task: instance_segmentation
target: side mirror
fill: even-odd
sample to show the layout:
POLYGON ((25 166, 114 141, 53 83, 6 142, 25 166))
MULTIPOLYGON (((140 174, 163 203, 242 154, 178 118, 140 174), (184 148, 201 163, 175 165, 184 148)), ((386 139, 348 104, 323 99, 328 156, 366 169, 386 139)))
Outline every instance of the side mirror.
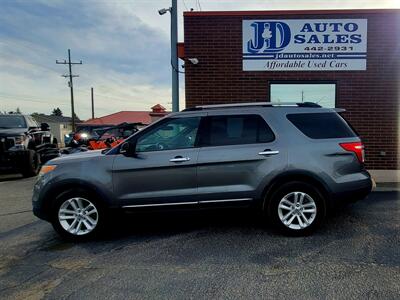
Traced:
POLYGON ((41 123, 40 128, 41 126, 41 131, 49 131, 50 129, 50 128, 49 124, 45 123, 41 123))
POLYGON ((126 156, 131 157, 135 156, 135 151, 136 145, 133 143, 128 142, 124 142, 120 147, 119 152, 120 153, 126 156))

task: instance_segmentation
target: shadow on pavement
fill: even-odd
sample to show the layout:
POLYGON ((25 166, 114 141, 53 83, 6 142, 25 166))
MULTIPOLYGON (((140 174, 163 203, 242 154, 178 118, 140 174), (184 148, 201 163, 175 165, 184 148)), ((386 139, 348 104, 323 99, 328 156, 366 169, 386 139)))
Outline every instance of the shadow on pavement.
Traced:
POLYGON ((22 175, 18 174, 8 174, 0 173, 0 182, 15 181, 22 179, 25 179, 22 175))
POLYGON ((386 193, 374 193, 367 199, 361 202, 341 207, 327 217, 326 221, 313 235, 304 237, 288 237, 283 235, 267 222, 260 213, 249 209, 227 209, 196 211, 132 213, 123 214, 113 220, 107 231, 93 239, 86 242, 76 244, 62 240, 56 233, 51 234, 52 238, 43 244, 42 250, 49 251, 63 251, 78 245, 83 247, 96 249, 101 252, 105 244, 116 248, 135 243, 144 243, 166 238, 183 235, 208 236, 219 236, 223 238, 230 235, 253 238, 255 237, 282 240, 325 240, 348 239, 360 234, 357 230, 369 228, 367 224, 371 220, 370 212, 382 206, 393 205, 397 202, 398 194, 393 192, 386 193))
MULTIPOLYGON (((131 213, 125 213, 113 218, 108 229, 93 239, 85 242, 76 243, 76 245, 97 245, 103 243, 117 243, 122 245, 127 243, 148 241, 191 233, 200 233, 206 234, 229 232, 248 232, 261 231, 265 233, 273 235, 278 234, 274 229, 263 221, 262 216, 258 213, 249 209, 239 210, 221 209, 219 210, 165 212, 131 213)), ((59 251, 66 250, 74 246, 75 243, 62 240, 55 232, 55 238, 50 241, 43 250, 54 251, 59 251)))

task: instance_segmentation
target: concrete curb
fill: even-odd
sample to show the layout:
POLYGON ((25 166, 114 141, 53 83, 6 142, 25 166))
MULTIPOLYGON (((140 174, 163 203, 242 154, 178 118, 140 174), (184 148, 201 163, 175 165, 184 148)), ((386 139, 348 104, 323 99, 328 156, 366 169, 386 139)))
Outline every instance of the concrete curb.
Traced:
POLYGON ((396 182, 392 182, 394 183, 378 183, 375 185, 374 186, 372 190, 374 192, 394 192, 392 191, 400 192, 400 183, 396 182))
POLYGON ((393 188, 389 187, 376 187, 376 188, 371 191, 374 192, 399 192, 400 194, 400 188, 392 187, 393 188))

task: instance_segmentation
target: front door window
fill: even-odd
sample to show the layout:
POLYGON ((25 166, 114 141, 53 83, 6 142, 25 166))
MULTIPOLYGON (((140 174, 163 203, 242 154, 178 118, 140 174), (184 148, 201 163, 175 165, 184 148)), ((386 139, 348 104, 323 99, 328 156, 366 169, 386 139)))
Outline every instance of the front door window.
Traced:
POLYGON ((191 117, 187 118, 177 118, 169 120, 152 129, 138 138, 136 145, 136 152, 141 152, 158 151, 191 148, 195 146, 196 137, 200 121, 200 117, 191 117))

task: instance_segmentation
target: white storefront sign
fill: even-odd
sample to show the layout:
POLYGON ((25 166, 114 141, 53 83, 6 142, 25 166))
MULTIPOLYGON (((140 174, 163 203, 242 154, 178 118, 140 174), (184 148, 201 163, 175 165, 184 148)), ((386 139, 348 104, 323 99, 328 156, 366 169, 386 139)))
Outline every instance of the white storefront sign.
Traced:
POLYGON ((313 19, 289 20, 243 20, 243 71, 311 71, 366 70, 367 50, 367 19, 313 19))

